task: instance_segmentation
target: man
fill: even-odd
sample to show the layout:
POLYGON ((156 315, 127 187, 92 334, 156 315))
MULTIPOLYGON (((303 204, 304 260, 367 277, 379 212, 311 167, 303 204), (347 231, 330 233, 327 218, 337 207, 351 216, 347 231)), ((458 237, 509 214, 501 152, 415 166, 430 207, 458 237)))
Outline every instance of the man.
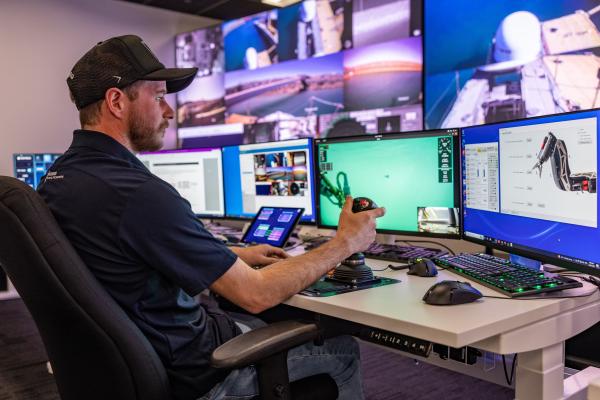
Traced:
MULTIPOLYGON (((308 286, 350 254, 364 249, 374 240, 375 219, 385 212, 381 209, 352 214, 350 197, 342 210, 337 235, 330 242, 307 254, 291 258, 283 251, 269 246, 229 249, 213 237, 195 217, 188 203, 170 185, 151 174, 135 156, 135 152, 157 150, 162 146, 164 133, 174 111, 165 101, 164 94, 182 90, 193 80, 197 69, 166 69, 138 36, 129 35, 109 39, 96 45, 75 64, 67 80, 72 98, 80 114, 81 130, 75 130, 72 145, 55 163, 38 189, 62 228, 87 266, 148 338, 167 368, 175 399, 220 398, 227 396, 252 397, 258 394, 256 372, 250 367, 227 373, 209 367, 210 354, 216 347, 240 333, 240 325, 218 307, 200 303, 194 296, 208 288, 251 313, 258 313, 276 305, 308 286), (268 265, 261 269, 252 269, 250 265, 268 265)), ((288 361, 291 380, 323 372, 330 373, 339 386, 340 398, 360 398, 362 394, 356 342, 347 336, 325 342, 323 346, 306 345, 290 350, 288 361)))

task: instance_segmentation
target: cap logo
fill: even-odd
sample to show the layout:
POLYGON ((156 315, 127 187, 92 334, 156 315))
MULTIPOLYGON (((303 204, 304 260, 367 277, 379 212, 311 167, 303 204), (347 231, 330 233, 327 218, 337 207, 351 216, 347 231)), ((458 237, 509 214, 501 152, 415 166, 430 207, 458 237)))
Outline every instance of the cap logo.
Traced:
POLYGON ((69 75, 70 80, 71 79, 75 79, 73 78, 75 77, 72 71, 69 75))
POLYGON ((142 40, 141 43, 148 51, 157 62, 160 62, 156 56, 146 43, 142 40))
POLYGON ((123 78, 120 76, 115 76, 117 75, 113 76, 112 77, 116 79, 117 79, 117 84, 119 84, 121 79, 123 78))

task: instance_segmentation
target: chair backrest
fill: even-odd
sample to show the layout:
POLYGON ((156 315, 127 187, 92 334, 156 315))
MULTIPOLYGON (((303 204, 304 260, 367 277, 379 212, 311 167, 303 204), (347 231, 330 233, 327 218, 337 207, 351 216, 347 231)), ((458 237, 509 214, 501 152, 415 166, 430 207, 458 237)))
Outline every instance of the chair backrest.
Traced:
POLYGON ((24 301, 39 330, 51 363, 62 400, 142 400, 165 400, 171 398, 168 379, 163 365, 149 342, 118 305, 103 288, 85 265, 61 230, 42 198, 28 186, 14 178, 0 176, 0 263, 24 301))

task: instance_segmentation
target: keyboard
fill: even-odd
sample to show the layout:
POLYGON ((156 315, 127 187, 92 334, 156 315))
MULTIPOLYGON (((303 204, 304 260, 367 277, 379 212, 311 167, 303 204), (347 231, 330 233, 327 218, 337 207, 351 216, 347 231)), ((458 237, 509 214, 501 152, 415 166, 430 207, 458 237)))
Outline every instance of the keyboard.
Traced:
POLYGON ((363 252, 366 257, 376 259, 384 260, 393 262, 408 263, 413 261, 417 258, 429 258, 440 257, 447 253, 447 252, 434 248, 429 248, 413 246, 403 246, 391 244, 386 244, 372 243, 367 250, 363 252))
POLYGON ((552 275, 513 263, 508 260, 485 254, 460 254, 455 256, 446 255, 432 259, 436 264, 484 285, 510 297, 518 297, 573 288, 582 287, 582 282, 563 276, 552 275))
MULTIPOLYGON (((365 257, 393 262, 407 263, 413 261, 417 258, 429 258, 438 257, 448 253, 439 249, 410 246, 405 246, 385 244, 380 244, 375 242, 374 241, 364 253, 365 257)), ((320 246, 330 240, 332 238, 323 236, 315 238, 306 242, 305 246, 305 250, 311 250, 320 246)))

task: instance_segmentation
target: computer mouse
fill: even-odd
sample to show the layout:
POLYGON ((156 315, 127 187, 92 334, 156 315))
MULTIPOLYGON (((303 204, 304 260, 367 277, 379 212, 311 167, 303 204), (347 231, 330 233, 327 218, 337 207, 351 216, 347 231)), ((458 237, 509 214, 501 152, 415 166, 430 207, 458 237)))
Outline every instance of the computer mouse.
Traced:
POLYGON ((473 287, 467 282, 444 280, 433 285, 425 294, 422 300, 428 304, 435 305, 452 305, 469 303, 475 301, 483 296, 481 292, 473 287))
POLYGON ((410 275, 415 275, 421 277, 433 277, 437 276, 438 272, 435 264, 432 260, 425 258, 417 258, 413 263, 409 265, 409 271, 406 273, 410 275))

